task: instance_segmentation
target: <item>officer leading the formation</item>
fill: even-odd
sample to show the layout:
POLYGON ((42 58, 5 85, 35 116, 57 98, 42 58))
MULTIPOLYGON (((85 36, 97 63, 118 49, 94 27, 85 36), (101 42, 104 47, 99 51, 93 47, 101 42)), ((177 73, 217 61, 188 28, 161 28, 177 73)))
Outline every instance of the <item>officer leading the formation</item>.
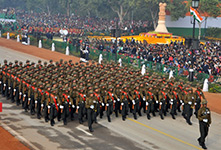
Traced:
POLYGON ((201 101, 202 106, 198 111, 199 126, 200 130, 200 137, 198 139, 199 144, 203 149, 207 149, 206 145, 205 144, 205 138, 207 137, 209 129, 211 122, 211 113, 209 108, 207 108, 207 102, 204 98, 202 102, 201 101))

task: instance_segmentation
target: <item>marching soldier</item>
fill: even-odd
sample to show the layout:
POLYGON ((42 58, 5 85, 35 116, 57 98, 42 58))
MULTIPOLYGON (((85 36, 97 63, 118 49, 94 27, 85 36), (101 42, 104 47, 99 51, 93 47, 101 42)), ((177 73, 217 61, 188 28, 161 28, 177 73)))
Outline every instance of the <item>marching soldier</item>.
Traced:
POLYGON ((105 95, 104 101, 106 105, 105 109, 106 111, 108 122, 112 122, 111 121, 110 115, 114 112, 113 111, 115 108, 115 102, 117 101, 114 100, 113 87, 109 87, 107 92, 106 93, 106 97, 105 95))
POLYGON ((78 113, 78 115, 79 123, 82 124, 83 122, 83 120, 85 108, 86 95, 84 93, 84 88, 83 87, 79 87, 79 91, 76 102, 77 110, 76 108, 76 113, 78 113))
POLYGON ((199 144, 203 149, 207 149, 206 145, 205 144, 205 138, 207 137, 209 129, 211 122, 211 114, 210 110, 207 106, 207 102, 204 98, 201 103, 202 105, 202 106, 198 111, 199 126, 200 132, 200 137, 198 139, 199 144))
POLYGON ((198 114, 198 110, 200 109, 201 101, 202 98, 205 99, 205 97, 201 89, 201 86, 199 85, 197 85, 197 90, 195 92, 196 101, 195 102, 195 112, 194 113, 197 119, 198 115, 197 117, 198 114))
POLYGON ((189 91, 187 96, 186 94, 184 98, 185 108, 185 114, 184 118, 185 118, 187 123, 190 125, 192 125, 191 120, 190 122, 191 115, 192 117, 193 110, 195 99, 194 94, 191 88, 189 88, 188 91, 189 91))
POLYGON ((150 84, 149 89, 147 89, 146 94, 145 100, 146 104, 145 103, 146 106, 146 110, 147 118, 149 121, 151 117, 150 114, 151 112, 153 116, 157 116, 155 115, 154 104, 154 100, 158 101, 157 100, 157 99, 153 92, 152 86, 150 84))
POLYGON ((89 131, 92 132, 94 131, 92 127, 92 125, 95 120, 96 112, 95 114, 97 106, 96 107, 97 103, 97 99, 96 101, 97 98, 94 96, 94 92, 93 91, 89 91, 88 94, 90 95, 86 97, 86 104, 85 106, 87 110, 88 124, 89 131))
POLYGON ((166 116, 166 105, 167 105, 166 101, 167 97, 166 88, 164 87, 163 86, 161 92, 160 90, 158 94, 159 96, 159 101, 155 101, 159 103, 159 114, 162 120, 164 119, 164 116, 166 116))

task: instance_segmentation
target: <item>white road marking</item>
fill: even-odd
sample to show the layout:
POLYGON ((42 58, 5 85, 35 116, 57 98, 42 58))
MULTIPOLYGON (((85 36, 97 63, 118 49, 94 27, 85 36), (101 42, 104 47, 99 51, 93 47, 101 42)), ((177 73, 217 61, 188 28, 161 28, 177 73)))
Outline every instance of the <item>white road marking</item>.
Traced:
POLYGON ((2 122, 1 121, 1 126, 6 130, 9 132, 16 138, 20 141, 21 141, 29 145, 32 149, 37 150, 41 150, 38 148, 29 141, 22 136, 17 132, 4 123, 2 122))
POLYGON ((83 132, 89 136, 94 136, 92 134, 86 131, 84 131, 86 130, 81 128, 83 127, 79 126, 75 128, 83 132))

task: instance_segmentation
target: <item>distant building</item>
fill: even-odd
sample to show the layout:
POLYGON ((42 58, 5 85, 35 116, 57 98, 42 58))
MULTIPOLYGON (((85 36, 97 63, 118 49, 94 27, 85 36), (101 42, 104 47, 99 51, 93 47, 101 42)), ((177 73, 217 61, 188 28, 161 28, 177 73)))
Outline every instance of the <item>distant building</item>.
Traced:
MULTIPOLYGON (((171 19, 170 12, 167 11, 166 14, 166 26, 169 32, 175 34, 173 35, 188 36, 192 36, 193 28, 193 24, 190 23, 193 22, 193 18, 190 14, 190 12, 188 12, 184 18, 180 18, 176 21, 172 21, 171 19)), ((221 16, 220 16, 216 18, 210 17, 208 17, 207 21, 203 21, 202 25, 201 26, 201 36, 204 36, 205 34, 206 29, 211 27, 215 27, 220 28, 221 26, 221 16)), ((195 37, 198 37, 199 33, 199 26, 197 20, 196 22, 195 37)), ((203 19, 205 19, 205 15, 200 14, 203 19)))

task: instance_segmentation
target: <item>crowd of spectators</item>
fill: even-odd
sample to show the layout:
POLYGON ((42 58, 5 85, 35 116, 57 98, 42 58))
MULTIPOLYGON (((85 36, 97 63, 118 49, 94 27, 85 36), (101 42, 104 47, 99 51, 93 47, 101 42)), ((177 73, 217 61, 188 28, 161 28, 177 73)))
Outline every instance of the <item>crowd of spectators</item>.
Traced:
MULTIPOLYGON (((124 42, 120 40, 117 45, 117 50, 115 42, 110 42, 103 40, 95 40, 97 39, 92 40, 93 46, 102 51, 108 51, 114 53, 117 51, 119 54, 134 58, 145 60, 157 64, 164 64, 170 66, 179 68, 179 74, 183 74, 184 70, 189 70, 191 66, 191 54, 192 54, 191 50, 187 48, 183 42, 172 42, 169 44, 162 45, 154 44, 149 44, 146 42, 142 42, 136 41, 132 38, 131 40, 126 39, 126 41, 124 42)), ((193 60, 194 64, 193 66, 194 70, 200 73, 205 73, 210 75, 221 76, 221 47, 215 44, 208 42, 204 44, 200 44, 199 49, 194 51, 193 60)))

